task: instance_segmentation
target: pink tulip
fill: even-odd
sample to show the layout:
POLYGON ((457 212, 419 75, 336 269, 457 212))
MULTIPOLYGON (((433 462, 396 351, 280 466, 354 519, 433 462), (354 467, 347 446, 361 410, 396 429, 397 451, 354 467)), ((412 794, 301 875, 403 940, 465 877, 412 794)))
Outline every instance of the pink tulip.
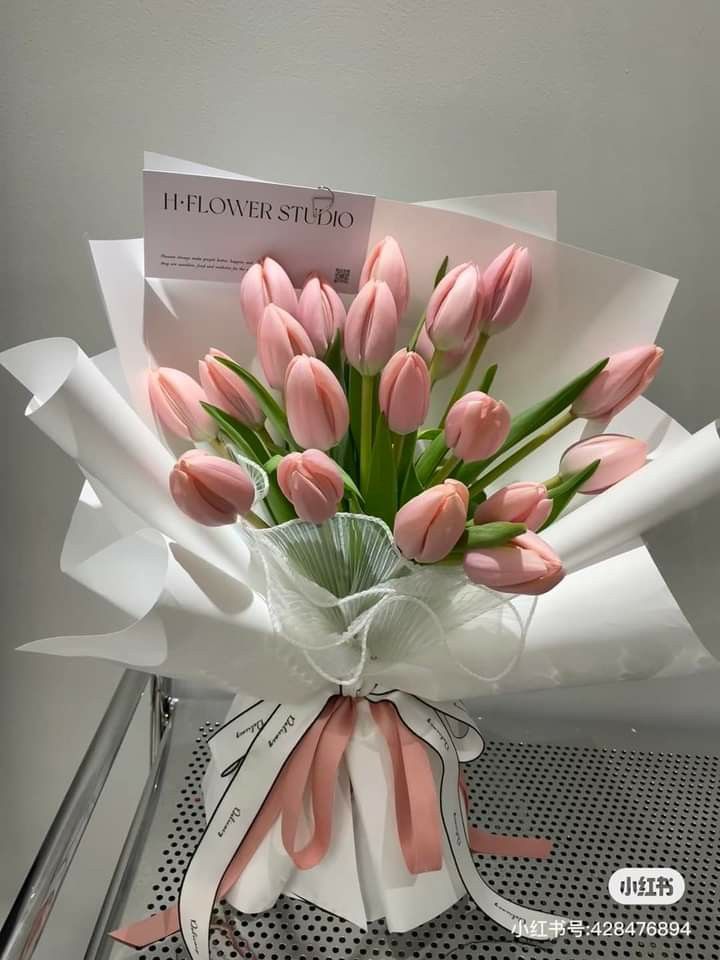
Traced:
POLYGON ((299 322, 284 309, 270 303, 265 309, 257 333, 258 355, 268 384, 277 390, 282 388, 287 368, 293 357, 300 355, 314 356, 314 348, 308 335, 299 322))
POLYGON ((576 416, 589 419, 610 419, 627 406, 647 388, 654 378, 661 364, 664 352, 662 348, 650 344, 632 348, 613 355, 605 367, 584 390, 575 401, 571 410, 576 416))
POLYGON ((317 356, 322 357, 326 354, 337 332, 343 328, 346 314, 343 302, 333 287, 316 274, 312 274, 307 279, 300 294, 297 311, 297 318, 309 336, 317 356))
POLYGON ((373 375, 380 371, 394 351, 398 326, 398 312, 392 292, 386 282, 369 280, 360 290, 348 310, 344 334, 344 348, 349 363, 363 375, 373 375))
POLYGON ((546 487, 542 484, 527 482, 518 482, 510 484, 493 494, 476 508, 474 518, 476 525, 499 521, 525 524, 529 530, 536 531, 545 523, 552 509, 552 500, 548 498, 546 487))
POLYGON ((447 445, 456 457, 467 462, 483 460, 496 452, 505 440, 509 432, 511 419, 509 411, 505 404, 479 391, 473 391, 458 399, 448 413, 445 426, 445 437, 447 445))
POLYGON ((408 502, 397 513, 394 526, 394 540, 399 549, 407 558, 424 563, 436 562, 447 556, 461 537, 465 528, 469 498, 469 491, 465 485, 455 479, 447 479, 441 484, 431 487, 408 502))
POLYGON ((598 493, 612 486, 644 466, 647 460, 648 446, 643 440, 624 435, 602 434, 578 442, 570 446, 563 454, 560 461, 560 473, 564 476, 576 473, 584 469, 597 460, 601 461, 592 476, 579 488, 579 492, 586 494, 598 493))
POLYGON ((337 464, 324 453, 316 449, 309 449, 301 453, 295 452, 289 454, 282 459, 277 468, 277 478, 281 491, 292 504, 301 519, 317 524, 323 523, 336 513, 338 504, 344 493, 344 483, 337 464))
POLYGON ((207 526, 218 526, 234 523, 240 515, 246 514, 252 507, 255 496, 255 488, 248 474, 239 464, 196 450, 191 450, 184 454, 172 469, 169 479, 170 492, 179 508, 191 518, 207 526))
POLYGON ((465 556, 464 569, 469 579, 475 583, 502 592, 530 595, 540 595, 555 587, 563 578, 565 574, 561 560, 550 547, 536 533, 526 532, 503 546, 469 551, 465 556))
POLYGON ((349 423, 349 412, 347 399, 339 382, 330 369, 319 359, 308 356, 298 356, 289 362, 284 385, 284 394, 290 431, 294 439, 301 447, 327 450, 336 445, 346 433, 349 423))
POLYGON ((239 293, 241 306, 248 328, 252 334, 256 335, 266 307, 271 302, 293 315, 297 313, 298 302, 296 293, 290 278, 280 264, 269 257, 264 257, 261 261, 253 265, 246 273, 241 283, 239 293))
POLYGON ((217 428, 212 418, 201 406, 201 402, 207 402, 206 394, 198 383, 186 373, 172 368, 162 367, 150 372, 148 383, 150 403, 155 415, 164 427, 171 433, 186 440, 201 440, 214 438, 217 434, 217 428))
POLYGON ((483 274, 483 284, 485 292, 485 308, 482 326, 485 334, 492 335, 506 329, 517 320, 525 306, 528 298, 532 281, 532 267, 528 249, 512 244, 499 254, 487 268, 483 274))
POLYGON ((213 348, 199 363, 199 375, 202 386, 210 403, 231 414, 242 423, 254 429, 261 427, 265 419, 263 412, 249 387, 230 369, 218 361, 219 356, 230 360, 227 354, 213 348))
POLYGON ((398 434, 408 434, 419 428, 424 422, 428 412, 431 386, 429 373, 426 363, 418 353, 402 349, 392 356, 382 371, 379 386, 379 405, 391 430, 398 434))
POLYGON ((481 320, 484 300, 481 274, 476 264, 467 262, 450 270, 435 288, 428 303, 425 324, 428 336, 437 349, 443 351, 456 350, 463 347, 475 336, 481 320))
POLYGON ((383 240, 376 244, 369 254, 363 266, 360 278, 361 287, 370 280, 383 281, 387 283, 393 295, 396 304, 398 316, 402 316, 407 308, 409 297, 409 285, 407 264, 401 248, 396 239, 391 236, 386 236, 383 240))
MULTIPOLYGON (((453 372, 467 359, 475 344, 477 337, 477 330, 473 330, 467 340, 457 349, 440 352, 434 368, 434 376, 436 380, 443 379, 453 372)), ((436 352, 423 324, 415 349, 423 358, 429 367, 432 362, 436 352)))

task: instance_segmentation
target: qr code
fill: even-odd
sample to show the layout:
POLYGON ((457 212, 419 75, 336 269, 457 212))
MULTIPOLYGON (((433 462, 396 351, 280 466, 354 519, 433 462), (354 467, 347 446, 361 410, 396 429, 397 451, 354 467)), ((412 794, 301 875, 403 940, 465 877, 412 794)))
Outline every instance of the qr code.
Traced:
POLYGON ((336 268, 334 276, 334 283, 339 284, 348 284, 350 281, 350 274, 351 272, 349 268, 336 268))

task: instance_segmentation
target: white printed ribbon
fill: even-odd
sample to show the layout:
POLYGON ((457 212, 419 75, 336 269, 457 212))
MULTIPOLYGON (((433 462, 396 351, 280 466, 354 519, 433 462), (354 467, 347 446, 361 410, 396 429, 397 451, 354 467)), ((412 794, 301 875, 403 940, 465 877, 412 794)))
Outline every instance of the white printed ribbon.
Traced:
MULTIPOLYGON (((290 793, 298 800, 311 770, 314 790, 319 780, 323 781, 312 801, 321 839, 309 856, 316 863, 330 842, 332 797, 338 767, 353 731, 357 699, 324 693, 300 705, 289 707, 260 700, 227 722, 210 740, 215 762, 229 782, 213 812, 184 876, 177 907, 113 932, 114 939, 140 948, 179 930, 192 960, 209 960, 210 928, 214 904, 231 888, 282 810, 281 792, 290 784, 290 793)), ((503 928, 542 941, 562 934, 566 919, 525 908, 495 893, 481 878, 472 857, 472 847, 461 785, 460 763, 478 759, 484 748, 483 738, 461 703, 430 703, 399 690, 375 691, 365 694, 393 757, 397 813, 401 741, 423 744, 437 756, 440 765, 439 812, 448 852, 468 895, 479 908, 503 928)), ((298 854, 294 849, 294 828, 286 839, 283 814, 283 842, 300 869, 312 844, 298 854)), ((413 846, 405 828, 414 815, 397 814, 401 843, 413 846)), ((436 784, 429 772, 425 790, 437 804, 436 784)), ((495 841, 529 845, 539 842, 522 838, 490 838, 495 841)), ((417 861, 427 864, 433 858, 420 856, 417 861)), ((424 865, 411 872, 438 868, 424 865)))
POLYGON ((480 876, 473 860, 467 833, 465 813, 459 788, 460 772, 459 762, 477 759, 484 747, 482 736, 461 704, 431 704, 400 691, 389 691, 381 694, 369 694, 368 699, 373 702, 388 701, 393 705, 405 726, 426 744, 439 758, 442 771, 439 796, 441 817, 451 856, 468 895, 482 911, 501 926, 516 934, 520 931, 533 939, 545 940, 561 934, 568 920, 564 918, 523 907, 497 894, 480 876), (464 727, 466 732, 459 735, 453 728, 454 723, 464 727))

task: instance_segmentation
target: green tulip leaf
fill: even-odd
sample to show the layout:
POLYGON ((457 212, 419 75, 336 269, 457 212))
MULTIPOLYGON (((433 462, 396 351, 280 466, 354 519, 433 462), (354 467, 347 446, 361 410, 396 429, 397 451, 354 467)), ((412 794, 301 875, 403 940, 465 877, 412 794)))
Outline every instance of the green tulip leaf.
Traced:
POLYGON ((325 364, 330 368, 340 383, 343 384, 343 366, 342 343, 342 335, 338 330, 333 340, 324 359, 325 364))
POLYGON ((365 498, 365 510, 367 514, 381 518, 392 529, 397 509, 397 476, 391 434, 383 414, 377 418, 372 454, 367 494, 365 498))
POLYGON ((448 448, 445 441, 444 432, 440 432, 431 442, 424 452, 421 455, 415 465, 417 478, 422 486, 426 486, 429 482, 436 469, 448 451, 448 448))
POLYGON ((491 364, 486 371, 478 387, 479 392, 488 394, 491 388, 498 370, 498 364, 491 364))
POLYGON ((348 365, 348 398, 350 414, 350 428, 355 448, 359 450, 361 439, 361 427, 362 405, 361 401, 362 385, 362 375, 352 367, 348 365))
POLYGON ((296 514, 292 505, 284 495, 280 489, 277 478, 277 472, 275 471, 269 475, 269 483, 268 492, 264 502, 274 519, 275 523, 280 524, 296 518, 296 514))
POLYGON ((417 435, 417 439, 421 441, 433 441, 437 436, 443 432, 442 428, 436 427, 431 428, 427 428, 420 431, 417 435))
POLYGON ((435 276, 433 286, 433 290, 439 284, 444 277, 446 275, 449 263, 449 258, 446 254, 435 276))
POLYGON ((244 455, 262 465, 268 460, 268 452, 262 441, 252 429, 225 411, 211 404, 201 401, 201 405, 217 424, 222 434, 239 447, 244 455))
POLYGON ((417 476, 415 464, 411 461, 403 479, 400 494, 400 507, 424 491, 424 489, 417 476))
POLYGON ((345 493, 353 496, 360 506, 364 504, 364 499, 359 489, 351 475, 338 463, 338 467, 342 476, 344 483, 345 493))
MULTIPOLYGON (((329 451, 329 454, 339 467, 343 473, 354 483, 354 478, 357 474, 356 453, 351 431, 348 430, 338 444, 329 451)), ((347 489, 350 489, 346 481, 345 485, 347 489)))
POLYGON ((501 546, 510 540, 526 532, 527 528, 524 524, 507 522, 493 522, 484 524, 470 526, 463 538, 467 545, 467 550, 482 548, 501 546))
POLYGON ((276 454, 269 459, 263 466, 263 468, 268 475, 275 473, 279 464, 283 458, 283 455, 279 454, 276 454))
POLYGON ((396 437, 396 443, 400 444, 400 448, 397 460, 397 470, 398 492, 401 493, 404 485, 405 479, 410 468, 414 461, 417 433, 416 431, 406 435, 396 437))
POLYGON ((542 527, 543 530, 556 520, 582 486, 596 471, 601 461, 596 460, 585 468, 566 478, 556 486, 548 490, 548 496, 553 502, 551 512, 542 527))
POLYGON ((551 396, 520 413, 512 419, 510 430, 505 441, 493 456, 483 461, 465 463, 457 475, 460 480, 468 485, 478 478, 485 468, 521 441, 567 409, 606 366, 609 358, 605 358, 591 367, 551 396))
POLYGON ((278 431, 286 440, 292 449, 297 449, 290 432, 286 415, 282 408, 266 388, 254 375, 231 359, 218 356, 217 361, 232 370, 251 390, 268 420, 273 424, 278 431))

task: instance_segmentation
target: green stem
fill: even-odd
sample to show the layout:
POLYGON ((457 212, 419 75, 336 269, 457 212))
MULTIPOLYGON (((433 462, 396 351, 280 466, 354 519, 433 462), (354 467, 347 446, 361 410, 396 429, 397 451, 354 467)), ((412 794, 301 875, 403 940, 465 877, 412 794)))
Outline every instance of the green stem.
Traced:
POLYGON ((469 488, 471 497, 475 496, 523 459, 575 420, 576 416, 569 410, 522 446, 487 473, 476 480, 469 488))
POLYGON ((252 512, 248 512, 243 518, 252 526, 258 529, 269 529, 269 525, 258 516, 252 512))
POLYGON ((372 449, 372 416, 373 410, 374 376, 363 375, 361 390, 361 432, 360 455, 360 485, 363 496, 367 491, 369 484, 372 449))
POLYGON ((478 387, 478 390, 483 393, 489 394, 491 388, 495 378, 498 368, 498 364, 492 364, 487 370, 483 378, 478 387))
POLYGON ((433 354, 430 365, 429 370, 431 385, 434 385, 439 378, 438 370, 442 357, 442 353, 436 349, 433 354))
POLYGON ((264 425, 256 431, 258 435, 268 449, 270 453, 284 454, 284 450, 275 442, 264 425))
POLYGON ((425 322, 426 317, 426 313, 423 311, 410 339, 408 345, 408 351, 414 351, 425 322))
POLYGON ((458 457, 451 456, 438 470, 431 480, 430 485, 436 485, 442 483, 453 471, 460 461, 458 457))
POLYGON ((473 375, 477 365, 489 340, 489 335, 485 333, 481 333, 478 338, 477 342, 470 355, 464 369, 449 401, 440 423, 441 428, 443 426, 450 409, 457 400, 464 395, 469 382, 473 375))
POLYGON ((543 486, 544 485, 547 491, 560 485, 565 479, 562 474, 558 473, 544 482, 543 486))
MULTIPOLYGON (((216 438, 207 442, 211 447, 216 455, 225 459, 231 459, 224 443, 216 438)), ((199 450, 203 448, 198 445, 199 450)))
POLYGON ((412 431, 411 433, 398 437, 396 467, 396 472, 398 483, 398 491, 401 496, 407 478, 408 478, 414 459, 417 437, 417 431, 412 431))
POLYGON ((396 467, 399 468, 403 460, 405 453, 405 447, 408 437, 412 437, 412 434, 406 435, 392 433, 394 456, 396 467))

